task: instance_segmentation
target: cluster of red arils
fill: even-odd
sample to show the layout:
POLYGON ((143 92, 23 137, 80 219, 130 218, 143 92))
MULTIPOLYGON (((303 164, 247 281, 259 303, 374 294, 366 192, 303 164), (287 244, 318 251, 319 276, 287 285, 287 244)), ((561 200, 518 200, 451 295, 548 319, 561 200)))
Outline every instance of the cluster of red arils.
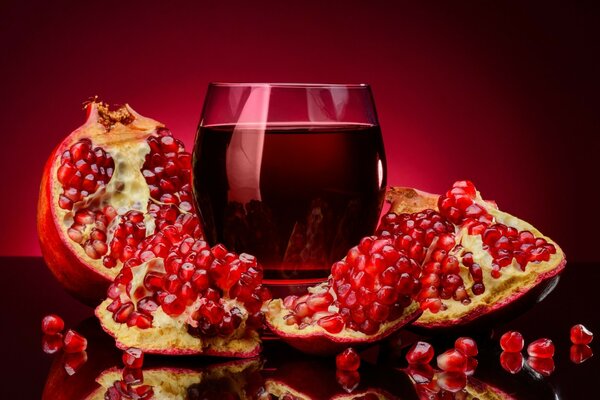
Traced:
MULTIPOLYGON (((518 373, 522 368, 524 364, 524 359, 521 352, 524 347, 524 340, 522 334, 516 331, 508 331, 501 336, 500 341, 500 346, 503 350, 500 356, 500 364, 506 371, 512 374, 518 373)), ((542 375, 547 376, 551 375, 555 368, 553 357, 555 352, 555 347, 551 339, 545 338, 540 338, 530 343, 527 347, 527 355, 528 353, 527 365, 532 369, 542 375)), ((570 333, 570 337, 572 344, 570 350, 570 358, 573 363, 579 364, 590 358, 593 354, 589 345, 593 339, 593 333, 580 323, 572 327, 570 333)))
POLYGON ((54 354, 61 350, 65 353, 63 357, 64 370, 70 375, 75 374, 80 367, 87 361, 87 355, 86 351, 87 345, 87 339, 72 329, 69 329, 63 334, 65 326, 63 319, 59 316, 54 314, 46 315, 42 320, 42 331, 43 335, 42 342, 42 350, 48 354, 54 354))
POLYGON ((414 383, 420 398, 429 398, 436 396, 443 398, 445 393, 451 395, 463 391, 467 384, 467 377, 473 374, 477 366, 477 359, 478 349, 475 341, 469 337, 460 337, 455 342, 455 347, 437 355, 437 365, 441 372, 436 374, 430 363, 434 356, 434 349, 429 343, 421 341, 414 343, 405 356, 409 364, 407 371, 414 383))

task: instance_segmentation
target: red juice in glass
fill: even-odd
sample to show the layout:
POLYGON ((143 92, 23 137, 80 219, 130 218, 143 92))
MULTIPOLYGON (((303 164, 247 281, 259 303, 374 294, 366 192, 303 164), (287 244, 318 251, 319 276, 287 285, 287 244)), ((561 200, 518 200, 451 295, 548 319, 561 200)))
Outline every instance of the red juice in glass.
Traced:
POLYGON ((194 191, 208 243, 223 243, 231 250, 255 255, 264 268, 265 283, 277 292, 288 293, 326 279, 332 263, 344 257, 346 251, 375 230, 384 198, 386 181, 385 157, 380 129, 376 121, 369 88, 364 85, 316 85, 262 84, 258 86, 231 85, 210 86, 194 149, 193 174, 194 191), (217 108, 217 104, 231 110, 222 114, 238 114, 215 120, 208 109, 217 108), (224 106, 215 92, 229 91, 224 106), (338 121, 331 117, 342 113, 338 121), (230 104, 236 98, 241 104, 230 104), (353 97, 367 97, 359 101, 353 97))

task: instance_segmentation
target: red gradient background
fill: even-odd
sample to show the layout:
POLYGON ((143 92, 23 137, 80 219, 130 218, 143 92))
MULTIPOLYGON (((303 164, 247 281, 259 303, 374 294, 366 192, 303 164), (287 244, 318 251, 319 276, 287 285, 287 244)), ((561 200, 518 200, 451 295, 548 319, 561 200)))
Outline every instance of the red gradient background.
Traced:
POLYGON ((61 138, 83 122, 82 102, 94 94, 111 103, 129 102, 137 111, 164 122, 191 147, 207 84, 211 81, 366 82, 372 85, 387 148, 390 184, 415 186, 435 193, 446 189, 455 179, 470 178, 487 197, 495 199, 502 208, 532 222, 562 245, 572 261, 598 261, 598 213, 600 136, 598 89, 598 10, 586 6, 464 1, 389 6, 397 2, 373 1, 309 1, 210 1, 30 2, 5 1, 0 5, 1 81, 0 113, 3 129, 0 148, 1 193, 0 255, 39 255, 35 225, 35 210, 39 180, 46 157, 61 138))

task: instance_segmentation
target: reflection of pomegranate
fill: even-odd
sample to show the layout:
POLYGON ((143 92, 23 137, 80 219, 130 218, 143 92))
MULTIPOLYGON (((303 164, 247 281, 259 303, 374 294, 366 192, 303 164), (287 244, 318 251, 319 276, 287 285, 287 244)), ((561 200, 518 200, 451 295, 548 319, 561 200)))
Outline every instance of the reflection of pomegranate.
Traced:
MULTIPOLYGON (((127 105, 111 111, 104 103, 93 101, 87 104, 87 121, 59 144, 47 161, 42 180, 38 208, 38 229, 43 256, 51 271, 69 292, 89 304, 97 304, 111 281, 126 261, 134 255, 140 243, 146 236, 162 231, 168 236, 169 227, 176 226, 185 228, 186 232, 197 238, 201 233, 197 218, 192 212, 193 205, 189 180, 191 156, 162 124, 138 114, 127 105)), ((164 254, 165 248, 157 238, 151 249, 155 254, 164 254)))
POLYGON ((454 328, 463 329, 476 321, 482 324, 483 320, 498 322, 496 318, 528 300, 540 298, 546 294, 545 289, 555 282, 555 277, 565 266, 565 256, 559 246, 528 223, 497 209, 495 203, 484 201, 470 181, 458 181, 442 197, 407 188, 392 188, 387 196, 391 204, 390 213, 383 217, 378 233, 379 237, 393 238, 396 249, 410 253, 412 259, 422 264, 421 287, 417 297, 424 311, 422 316, 414 323, 415 327, 429 330, 454 328))

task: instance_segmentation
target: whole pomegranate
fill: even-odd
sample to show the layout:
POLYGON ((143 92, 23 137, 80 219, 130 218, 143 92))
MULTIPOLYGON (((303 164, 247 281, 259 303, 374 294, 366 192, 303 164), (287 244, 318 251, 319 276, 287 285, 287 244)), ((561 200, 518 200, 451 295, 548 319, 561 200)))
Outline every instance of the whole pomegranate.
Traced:
MULTIPOLYGON (((63 140, 55 149, 47 161, 42 178, 38 208, 38 230, 42 252, 47 265, 66 290, 87 304, 96 305, 102 298, 110 282, 118 273, 125 262, 134 255, 143 239, 157 232, 176 226, 196 238, 202 234, 194 209, 190 183, 191 156, 163 124, 140 115, 127 105, 112 110, 105 104, 95 100, 86 104, 87 121, 63 140)), ((158 254, 164 254, 165 248, 158 244, 154 250, 158 254)))

